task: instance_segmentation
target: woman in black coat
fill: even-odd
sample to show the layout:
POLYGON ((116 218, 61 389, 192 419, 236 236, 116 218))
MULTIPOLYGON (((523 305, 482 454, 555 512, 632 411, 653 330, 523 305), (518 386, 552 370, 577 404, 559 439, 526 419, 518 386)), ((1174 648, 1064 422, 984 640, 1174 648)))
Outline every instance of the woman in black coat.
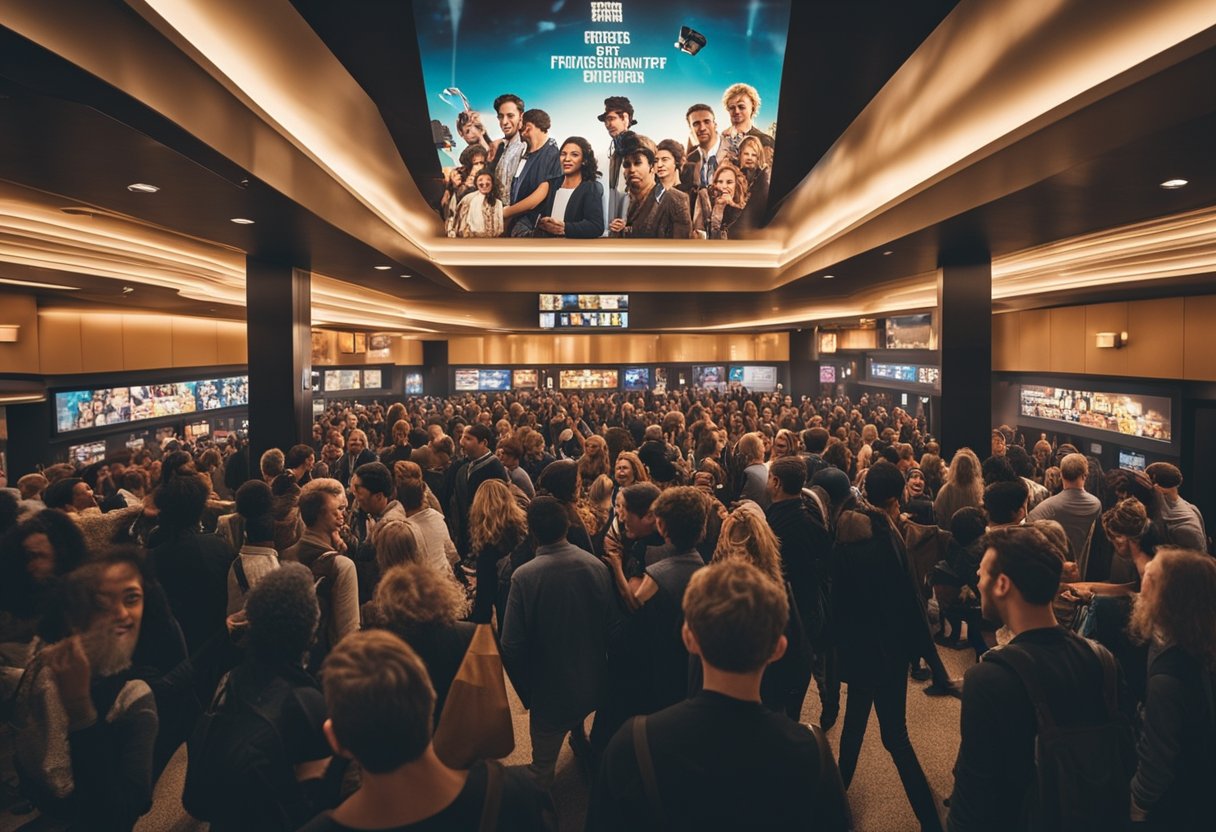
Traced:
POLYGON ((588 239, 601 237, 605 229, 603 213, 603 188, 597 180, 598 174, 596 159, 589 143, 583 137, 570 137, 561 145, 559 158, 563 176, 549 180, 549 192, 540 209, 540 217, 534 236, 578 238, 588 239))

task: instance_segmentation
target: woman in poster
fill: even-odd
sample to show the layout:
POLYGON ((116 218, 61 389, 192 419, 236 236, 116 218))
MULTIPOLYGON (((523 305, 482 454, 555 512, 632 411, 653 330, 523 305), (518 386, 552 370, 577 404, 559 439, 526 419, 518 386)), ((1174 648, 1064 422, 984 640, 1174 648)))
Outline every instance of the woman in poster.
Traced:
POLYGON ((755 228, 760 226, 767 205, 770 182, 770 172, 767 154, 759 138, 750 135, 743 138, 740 144, 738 157, 739 165, 747 184, 747 201, 741 221, 744 228, 755 228))
POLYGON ((694 211, 693 229, 697 236, 703 239, 728 239, 730 230, 738 223, 748 199, 747 182, 743 174, 737 166, 729 162, 723 162, 716 169, 710 187, 699 192, 694 211))
POLYGON ((491 171, 483 169, 475 178, 475 190, 461 199, 455 214, 453 226, 448 236, 463 238, 482 237, 501 237, 504 229, 502 200, 497 195, 497 181, 491 171))
POLYGON ((588 239, 600 237, 603 232, 603 187, 597 180, 599 173, 593 149, 584 137, 570 137, 561 145, 559 159, 562 175, 549 181, 548 195, 541 206, 541 214, 533 236, 588 239))

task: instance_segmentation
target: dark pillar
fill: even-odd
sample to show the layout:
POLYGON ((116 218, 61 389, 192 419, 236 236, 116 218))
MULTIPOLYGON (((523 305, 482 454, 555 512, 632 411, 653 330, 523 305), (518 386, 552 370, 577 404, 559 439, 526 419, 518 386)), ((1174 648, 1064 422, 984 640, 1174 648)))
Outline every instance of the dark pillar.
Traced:
POLYGON ((251 467, 256 472, 261 453, 275 446, 284 450, 311 437, 311 318, 310 273, 292 266, 247 258, 246 275, 249 386, 250 396, 249 406, 251 467))
POLYGON ((448 358, 448 342, 444 340, 435 341, 427 340, 422 342, 423 354, 424 393, 429 396, 436 396, 445 397, 450 395, 450 388, 448 358))
POLYGON ((36 471, 52 463, 50 446, 53 404, 49 397, 43 402, 9 405, 5 408, 9 440, 7 446, 7 472, 10 487, 15 487, 19 477, 36 471))
POLYGON ((950 256, 943 252, 938 278, 939 347, 941 370, 941 408, 936 431, 947 459, 960 447, 970 447, 982 459, 989 455, 992 414, 991 345, 991 257, 985 254, 971 253, 950 256))
POLYGON ((813 396, 818 392, 818 388, 815 334, 813 326, 789 332, 790 358, 790 371, 789 392, 796 404, 800 402, 801 396, 813 396))

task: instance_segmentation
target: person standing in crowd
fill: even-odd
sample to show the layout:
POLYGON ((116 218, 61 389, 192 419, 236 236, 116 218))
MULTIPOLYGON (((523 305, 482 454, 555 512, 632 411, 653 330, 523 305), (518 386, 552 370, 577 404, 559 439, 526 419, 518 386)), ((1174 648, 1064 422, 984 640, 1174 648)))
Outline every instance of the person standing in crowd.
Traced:
POLYGON ((558 147, 548 135, 551 124, 550 116, 543 110, 531 109, 523 113, 521 135, 528 146, 513 176, 510 192, 510 201, 503 214, 508 236, 531 236, 540 213, 540 206, 548 195, 550 181, 561 176, 558 147))
POLYGON ((472 190, 461 198, 456 209, 448 236, 460 238, 490 238, 503 236, 504 226, 504 212, 503 203, 496 190, 497 183, 492 171, 483 168, 474 175, 472 190))
POLYGON ((1163 547, 1144 569, 1142 590, 1136 601, 1129 631, 1150 648, 1147 691, 1138 746, 1138 764, 1131 786, 1131 820, 1146 822, 1147 829, 1193 832, 1209 829, 1216 814, 1216 794, 1211 787, 1216 774, 1216 720, 1213 693, 1216 671, 1216 609, 1211 602, 1216 595, 1216 561, 1202 552, 1163 547))
POLYGON ((285 454, 285 473, 289 474, 297 485, 302 487, 312 479, 312 470, 316 459, 314 450, 310 445, 301 443, 294 446, 285 454))
POLYGON ((1060 466, 1064 486, 1060 494, 1047 498, 1026 516, 1029 522, 1054 519, 1063 525, 1067 534, 1082 577, 1086 576, 1086 567, 1090 545, 1095 524, 1102 512, 1102 502, 1084 489, 1089 469, 1088 460, 1082 454, 1069 454, 1062 459, 1060 466))
POLYGON ((621 135, 632 130, 636 122, 633 106, 628 98, 623 96, 608 96, 604 102, 604 111, 597 118, 605 127, 611 140, 608 157, 608 170, 602 197, 602 211, 603 225, 599 236, 605 235, 612 220, 625 218, 625 198, 627 190, 627 179, 623 169, 624 156, 619 140, 621 135))
POLYGON ((502 463, 491 450, 493 432, 488 426, 479 423, 467 426, 460 437, 460 445, 463 456, 461 463, 449 469, 447 490, 451 495, 449 511, 445 513, 453 532, 452 536, 459 554, 464 558, 469 552, 468 516, 474 498, 478 489, 483 483, 493 479, 509 482, 509 478, 502 463))
POLYGON ((1159 521, 1167 541, 1172 545, 1203 552, 1208 551, 1208 542, 1204 520, 1198 508, 1181 497, 1178 491, 1183 482, 1180 470, 1170 463, 1159 462, 1149 465, 1145 471, 1152 483, 1156 494, 1156 504, 1151 507, 1154 518, 1159 521))
POLYGON ((250 480, 239 488, 236 495, 236 507, 243 521, 244 541, 227 574, 227 614, 231 616, 243 608, 249 591, 262 579, 280 566, 278 553, 274 546, 275 520, 272 512, 273 498, 269 485, 257 480, 250 480))
POLYGON ((367 434, 361 429, 356 428, 350 431, 346 438, 346 452, 331 469, 331 476, 341 482, 343 486, 350 487, 352 476, 363 465, 377 461, 377 457, 374 451, 369 448, 367 434))
POLYGON ((583 137, 570 137, 560 146, 559 155, 561 175, 549 181, 548 193, 540 208, 540 218, 537 222, 536 236, 577 238, 588 239, 603 236, 606 225, 603 214, 603 187, 597 180, 599 173, 595 156, 589 143, 583 137))
POLYGON ((722 161, 717 166, 709 187, 698 191, 697 199, 693 207, 693 230, 703 239, 728 239, 732 229, 737 226, 748 201, 747 181, 740 170, 730 161, 722 161))
POLYGON ((776 144, 772 137, 755 126, 754 119, 759 115, 761 100, 757 90, 752 86, 745 83, 737 83, 730 86, 723 94, 722 101, 732 124, 722 132, 722 139, 732 156, 739 157, 743 140, 749 136, 757 138, 765 150, 772 150, 776 144))
POLYGON ((934 651, 927 619, 898 534, 887 511, 893 503, 896 512, 905 481, 896 467, 884 461, 870 467, 866 479, 867 493, 873 505, 844 511, 838 520, 832 584, 832 595, 841 677, 849 686, 839 754, 840 773, 846 789, 853 778, 871 710, 877 711, 883 746, 890 753, 921 829, 935 832, 941 828, 935 800, 910 740, 906 723, 906 696, 908 665, 934 651))
POLYGON ((421 562, 445 577, 453 577, 453 566, 459 561, 459 557, 442 514, 426 503, 424 485, 420 479, 404 480, 398 487, 397 494, 409 525, 414 528, 420 549, 418 555, 421 562))
POLYGON ((384 465, 378 462, 370 462, 357 469, 351 479, 351 491, 355 497, 357 510, 354 514, 352 524, 357 542, 357 547, 352 558, 356 565, 361 602, 365 603, 372 595, 378 576, 376 566, 379 537, 387 526, 396 523, 404 523, 408 520, 401 503, 394 498, 395 488, 392 475, 384 465))
POLYGON ((507 769, 495 761, 475 763, 469 771, 452 770, 439 759, 431 742, 435 695, 427 670, 417 653, 397 636, 379 629, 348 636, 331 654, 324 667, 324 694, 330 716, 324 724, 324 734, 334 754, 357 760, 361 772, 360 787, 335 810, 318 815, 299 832, 360 832, 364 830, 457 830, 492 829, 504 832, 556 832, 557 823, 550 797, 516 769, 507 769))
POLYGON ((474 497, 469 516, 470 550, 476 564, 476 591, 471 618, 475 623, 490 623, 493 612, 497 610, 501 629, 506 597, 500 597, 500 576, 504 570, 499 566, 527 537, 527 522, 525 513, 513 497, 506 483, 490 479, 481 486, 474 497))
POLYGON ((507 93, 498 96, 493 103, 503 137, 491 146, 490 164, 497 182, 496 190, 505 205, 510 205, 512 185, 526 146, 520 133, 522 126, 522 116, 525 111, 524 100, 513 94, 507 93))
POLYGON ((520 440, 512 436, 499 441, 496 447, 495 452, 507 471, 510 482, 520 489, 529 500, 535 496, 535 489, 532 479, 527 471, 522 465, 524 451, 520 440))
POLYGON ((668 190, 657 183, 654 169, 657 147, 650 138, 629 131, 620 135, 617 141, 624 159, 623 163, 628 183, 627 211, 625 218, 615 218, 609 224, 610 236, 641 238, 686 239, 691 235, 687 217, 679 200, 668 198, 668 190))
MULTIPOLYGON (((1058 626, 1052 607, 1059 586, 1063 563, 1058 551, 1041 532, 1032 528, 1009 528, 990 532, 984 540, 985 550, 978 574, 983 618, 1009 628, 1015 636, 1007 646, 990 652, 965 675, 961 721, 961 736, 948 821, 949 832, 996 832, 1043 828, 1059 819, 1042 816, 1036 788, 1036 740, 1042 723, 1026 687, 1028 673, 1054 725, 1061 729, 1095 727, 1113 719, 1104 704, 1115 698, 1114 661, 1105 648, 1074 635, 1058 626)), ((1093 807, 1093 829, 1119 829, 1131 802, 1125 792, 1119 805, 1093 807)), ((1086 760, 1091 776, 1099 772, 1125 784, 1120 759, 1086 760)))
POLYGON ((558 753, 565 736, 572 731, 581 736, 585 717, 600 706, 607 681, 607 650, 622 623, 609 569, 593 555, 565 542, 569 521, 566 508, 554 498, 539 497, 530 504, 527 515, 528 528, 538 544, 534 559, 516 569, 512 576, 501 640, 502 659, 521 701, 530 712, 529 730, 533 748, 529 772, 542 788, 551 785, 558 753))
POLYGON ((936 497, 934 503, 934 512, 940 528, 947 529, 950 520, 959 509, 966 507, 981 507, 984 494, 984 485, 981 475, 981 465, 977 456, 968 448, 961 448, 954 454, 947 471, 946 480, 936 497))
POLYGON ((682 641, 702 667, 703 687, 697 695, 651 715, 628 720, 616 733, 605 752, 591 797, 587 832, 626 829, 796 829, 830 823, 828 806, 820 804, 821 757, 815 737, 804 727, 761 705, 761 682, 767 666, 781 658, 786 649, 787 598, 783 589, 750 563, 734 558, 710 565, 692 576, 683 599, 682 641))
POLYGON ((768 485, 769 470, 765 464, 763 439, 759 433, 748 433, 743 436, 736 445, 735 452, 743 464, 743 481, 739 493, 739 499, 750 499, 764 509, 768 507, 770 500, 768 485))
POLYGON ((664 139, 657 144, 655 167, 656 178, 659 184, 663 186, 670 198, 680 201, 688 211, 690 223, 692 206, 689 195, 696 190, 680 181, 686 153, 684 147, 678 142, 672 139, 664 139))

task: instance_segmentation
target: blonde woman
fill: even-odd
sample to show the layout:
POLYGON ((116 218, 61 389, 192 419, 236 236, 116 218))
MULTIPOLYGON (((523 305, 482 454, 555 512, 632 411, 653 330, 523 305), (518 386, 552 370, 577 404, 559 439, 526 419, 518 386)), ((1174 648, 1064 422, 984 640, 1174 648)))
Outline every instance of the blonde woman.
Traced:
POLYGON ((868 467, 871 463, 873 450, 872 445, 878 438, 878 434, 877 427, 872 424, 867 424, 863 426, 861 434, 862 447, 857 451, 856 460, 858 472, 868 467))
POLYGON ((586 527, 593 532, 604 532, 609 519, 612 514, 614 486, 613 481, 607 474, 598 476, 588 489, 586 498, 580 498, 576 507, 586 527))
POLYGON ((607 442, 602 436, 592 435, 585 440, 584 452, 578 462, 578 471, 581 481, 580 496, 584 495, 599 476, 612 474, 608 452, 607 442))
POLYGON ((618 490, 639 482, 649 482, 649 477, 645 466, 641 461, 636 452, 632 451, 622 451, 617 457, 613 470, 615 483, 618 490))
POLYGON ((783 575, 780 554, 780 543, 768 523, 762 509, 752 501, 743 501, 723 521, 719 538, 712 560, 716 562, 736 558, 747 561, 785 590, 790 604, 790 615, 785 634, 788 642, 786 653, 766 669, 761 685, 761 700, 768 707, 785 712, 793 719, 799 719, 812 674, 812 653, 803 623, 802 614, 783 575))
POLYGON ((769 462, 770 464, 780 458, 798 456, 799 444, 798 436, 792 430, 781 428, 773 439, 769 462))
POLYGON ((494 608, 498 608, 500 627, 505 605, 505 591, 500 592, 499 565, 527 536, 526 515, 512 495, 507 483, 499 480, 488 480, 479 486, 474 496, 469 515, 469 532, 471 548, 476 564, 476 591, 471 619, 475 623, 490 623, 494 608))
POLYGON ((950 520, 959 509, 966 507, 982 507, 984 487, 980 460, 970 448, 961 448, 955 454, 948 468, 945 481, 934 502, 934 510, 940 527, 947 528, 950 520))

